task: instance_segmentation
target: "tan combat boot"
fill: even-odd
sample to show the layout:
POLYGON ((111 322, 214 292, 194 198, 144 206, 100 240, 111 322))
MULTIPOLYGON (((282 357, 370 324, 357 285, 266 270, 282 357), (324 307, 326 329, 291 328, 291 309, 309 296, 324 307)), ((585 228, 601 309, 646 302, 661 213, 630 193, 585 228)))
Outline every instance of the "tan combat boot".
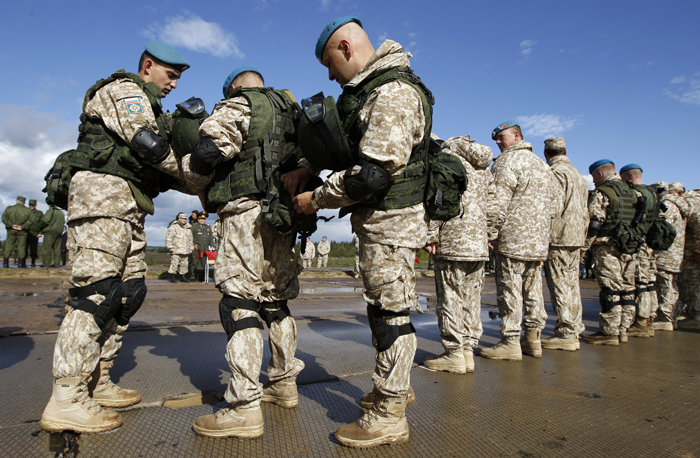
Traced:
POLYGON ((541 336, 541 331, 535 330, 525 330, 524 337, 520 344, 522 353, 533 357, 540 358, 542 357, 541 336))
POLYGON ((388 398, 376 393, 373 408, 364 413, 362 417, 352 424, 341 426, 335 433, 336 439, 343 445, 355 448, 369 448, 386 444, 395 445, 409 442, 409 429, 405 414, 406 402, 406 397, 394 398, 388 398))
POLYGON ((509 337, 507 338, 503 338, 496 346, 489 348, 485 348, 481 350, 481 356, 488 359, 518 361, 522 361, 522 353, 519 338, 517 337, 509 337))
MULTIPOLYGON (((361 408, 364 410, 368 410, 372 408, 374 403, 374 391, 364 394, 361 398, 361 408)), ((406 408, 412 406, 416 402, 416 398, 415 393, 411 385, 406 392, 407 398, 406 408)))
POLYGON ((467 373, 467 369, 463 351, 461 349, 451 352, 446 352, 441 356, 433 358, 427 358, 424 360, 424 364, 427 368, 438 371, 444 371, 452 373, 461 374, 467 373))
POLYGON ((469 349, 464 349, 463 351, 464 359, 465 357, 466 369, 467 373, 472 373, 475 371, 475 367, 473 350, 469 349))
POLYGON ((627 330, 622 330, 622 328, 619 332, 619 343, 628 343, 628 339, 627 330))
POLYGON ((549 339, 541 339, 541 348, 554 350, 575 351, 580 349, 580 346, 578 344, 578 339, 575 337, 564 338, 562 337, 555 336, 549 339))
POLYGON ((284 408, 295 408, 298 404, 298 394, 296 382, 296 377, 292 377, 274 382, 268 382, 263 387, 263 391, 262 402, 266 402, 275 404, 284 408))
POLYGON ((671 321, 656 321, 652 323, 654 330, 663 331, 674 331, 673 324, 671 321))
POLYGON ((198 417, 193 426, 194 431, 198 434, 208 437, 235 437, 247 439, 252 439, 262 436, 264 431, 264 422, 262 412, 259 405, 251 408, 237 407, 231 404, 212 414, 198 417))
POLYGON ((649 338, 649 336, 646 324, 646 319, 642 319, 636 318, 634 323, 631 325, 627 331, 627 336, 630 337, 649 338))
POLYGON ((649 337, 655 337, 655 329, 653 325, 653 319, 651 318, 647 318, 646 323, 646 327, 649 337))
POLYGON ((581 335, 580 337, 584 342, 595 345, 600 345, 619 346, 621 341, 621 336, 611 335, 605 334, 599 331, 593 334, 581 335))
POLYGON ((125 389, 121 388, 112 382, 110 378, 109 371, 113 365, 113 361, 100 361, 92 375, 93 382, 89 384, 90 391, 94 402, 105 407, 126 407, 137 403, 141 401, 141 394, 135 390, 125 389))
POLYGON ((88 383, 90 376, 85 374, 81 377, 72 377, 56 379, 53 386, 53 393, 42 415, 40 423, 41 429, 52 432, 61 432, 67 430, 83 433, 95 433, 109 431, 121 426, 123 421, 122 417, 119 413, 102 409, 99 405, 95 404, 88 394, 88 383))

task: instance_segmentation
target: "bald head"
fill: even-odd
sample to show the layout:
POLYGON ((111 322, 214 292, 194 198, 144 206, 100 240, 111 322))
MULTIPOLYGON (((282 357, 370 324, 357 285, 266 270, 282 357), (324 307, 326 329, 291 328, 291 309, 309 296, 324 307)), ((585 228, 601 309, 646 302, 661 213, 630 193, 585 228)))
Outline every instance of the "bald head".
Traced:
POLYGON ((258 73, 251 71, 247 71, 238 75, 233 81, 230 88, 231 89, 241 86, 245 88, 264 87, 264 83, 262 77, 258 73))
POLYGON ((634 168, 636 169, 631 169, 621 173, 621 178, 625 181, 631 182, 634 184, 642 184, 642 170, 634 168))
POLYGON ((327 67, 329 71, 329 79, 337 81, 342 87, 350 81, 367 63, 375 51, 364 29, 358 24, 354 22, 349 22, 336 30, 329 39, 324 49, 322 60, 323 65, 327 67))
POLYGON ((591 174, 594 182, 597 183, 602 180, 602 179, 615 173, 615 167, 613 163, 606 163, 596 168, 591 174))

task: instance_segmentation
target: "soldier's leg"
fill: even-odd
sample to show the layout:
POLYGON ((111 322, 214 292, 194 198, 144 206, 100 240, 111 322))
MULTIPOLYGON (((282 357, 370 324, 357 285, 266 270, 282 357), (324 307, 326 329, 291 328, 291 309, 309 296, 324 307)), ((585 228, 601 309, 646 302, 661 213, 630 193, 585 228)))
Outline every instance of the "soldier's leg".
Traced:
POLYGON ((636 282, 635 278, 636 272, 636 255, 620 254, 620 278, 621 284, 620 291, 622 292, 621 297, 621 320, 620 322, 621 332, 626 332, 635 321, 637 308, 636 295, 636 282))
POLYGON ((13 229, 7 229, 7 237, 3 246, 4 252, 4 258, 9 259, 12 255, 12 253, 15 248, 16 244, 17 236, 17 231, 13 229))
POLYGON ((637 310, 636 314, 638 318, 645 320, 651 316, 653 302, 652 298, 655 294, 655 290, 650 291, 650 288, 653 288, 655 278, 652 266, 653 258, 652 260, 653 252, 644 244, 637 256, 636 261, 636 270, 635 281, 637 310))
POLYGON ((547 314, 544 307, 544 302, 542 288, 542 271, 540 261, 530 261, 525 264, 525 269, 523 275, 523 307, 524 311, 523 318, 524 336, 521 342, 521 347, 522 353, 535 357, 542 357, 541 338, 541 332, 544 328, 546 324, 547 314))
POLYGON ((53 247, 53 242, 54 236, 48 233, 43 235, 42 242, 41 255, 42 265, 45 267, 50 267, 51 263, 51 259, 53 247))
POLYGON ((27 238, 28 252, 28 256, 31 260, 31 267, 35 267, 36 258, 38 257, 38 241, 37 236, 32 234, 28 234, 27 238))
POLYGON ((180 257, 180 261, 178 270, 178 274, 185 275, 189 272, 191 272, 191 270, 189 267, 189 261, 190 257, 187 255, 181 255, 180 257))
POLYGON ((594 263, 593 267, 593 271, 601 290, 600 298, 602 311, 599 315, 599 332, 606 335, 619 335, 622 309, 621 302, 621 291, 623 282, 622 275, 622 264, 619 251, 606 245, 594 245, 591 251, 594 263))
POLYGON ((690 259, 684 259, 683 274, 682 281, 684 282, 685 296, 688 319, 678 322, 678 327, 684 329, 700 329, 700 262, 690 259))
POLYGON ((463 304, 460 297, 461 277, 460 272, 455 267, 453 261, 438 258, 435 262, 435 279, 437 298, 436 312, 441 339, 443 347, 446 353, 450 353, 461 352, 464 345, 464 341, 465 333, 462 327, 463 320, 462 315, 462 310, 463 304))
POLYGON ((61 267, 61 235, 54 237, 53 241, 52 262, 56 267, 61 267))
POLYGON ((656 275, 657 292, 657 298, 659 306, 656 312, 655 326, 662 330, 673 330, 672 324, 674 317, 674 309, 679 297, 678 290, 677 274, 663 270, 659 270, 656 275))
MULTIPOLYGON (((27 239, 28 233, 25 231, 18 231, 17 238, 17 259, 24 260, 27 256, 27 239)), ((25 261, 22 261, 22 267, 26 267, 25 261)))
POLYGON ((555 337, 566 339, 577 338, 582 330, 582 306, 580 294, 578 271, 580 263, 579 249, 559 248, 550 248, 548 259, 545 263, 546 278, 553 308, 558 317, 554 331, 555 337))

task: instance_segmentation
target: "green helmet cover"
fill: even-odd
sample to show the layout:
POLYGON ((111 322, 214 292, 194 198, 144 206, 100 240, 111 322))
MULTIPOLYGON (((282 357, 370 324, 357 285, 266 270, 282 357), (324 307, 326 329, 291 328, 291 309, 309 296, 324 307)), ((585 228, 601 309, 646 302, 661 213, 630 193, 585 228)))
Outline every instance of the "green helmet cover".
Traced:
MULTIPOLYGON (((351 151, 350 145, 342 126, 334 98, 330 96, 323 99, 324 110, 324 116, 315 122, 311 121, 307 115, 301 114, 297 131, 299 146, 303 155, 314 167, 336 171, 340 171, 349 168, 355 164, 351 151)), ((311 98, 323 97, 322 92, 311 98)))

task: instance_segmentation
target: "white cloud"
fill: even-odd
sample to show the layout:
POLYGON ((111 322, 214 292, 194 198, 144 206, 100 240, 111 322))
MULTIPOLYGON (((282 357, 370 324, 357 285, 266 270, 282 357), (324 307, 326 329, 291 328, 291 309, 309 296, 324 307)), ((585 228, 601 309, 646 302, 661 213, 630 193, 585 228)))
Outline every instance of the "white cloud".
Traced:
POLYGON ((520 43, 521 52, 519 53, 522 58, 517 64, 523 64, 527 63, 529 59, 534 47, 537 43, 537 41, 531 40, 525 40, 520 43))
POLYGON ((380 45, 388 38, 388 32, 383 32, 383 33, 379 35, 378 39, 377 44, 380 45))
POLYGON ((679 101, 679 102, 694 105, 700 105, 700 71, 691 78, 687 78, 684 76, 675 77, 669 82, 677 86, 672 90, 667 88, 663 90, 663 93, 672 99, 679 101))
POLYGON ((670 82, 670 84, 680 84, 685 82, 686 81, 686 77, 682 75, 681 76, 673 78, 670 82))
POLYGON ((591 173, 583 176, 587 183, 588 189, 589 190, 594 190, 595 188, 595 187, 591 173))
POLYGON ((577 122, 575 118, 566 118, 559 116, 544 114, 539 115, 517 117, 516 120, 526 135, 532 135, 536 137, 546 137, 559 135, 575 126, 577 122))
POLYGON ((409 32, 411 33, 408 33, 408 35, 410 38, 414 38, 418 35, 417 34, 413 32, 409 32))
POLYGON ((245 58, 245 55, 239 48, 237 39, 233 33, 227 31, 216 22, 208 22, 193 14, 187 12, 187 16, 179 16, 167 18, 164 25, 154 25, 155 33, 147 31, 143 34, 154 36, 159 40, 174 46, 180 46, 192 51, 213 55, 219 57, 226 57, 233 56, 240 59, 245 58))
POLYGON ((332 0, 320 0, 320 7, 321 11, 327 11, 329 8, 331 1, 332 0))

